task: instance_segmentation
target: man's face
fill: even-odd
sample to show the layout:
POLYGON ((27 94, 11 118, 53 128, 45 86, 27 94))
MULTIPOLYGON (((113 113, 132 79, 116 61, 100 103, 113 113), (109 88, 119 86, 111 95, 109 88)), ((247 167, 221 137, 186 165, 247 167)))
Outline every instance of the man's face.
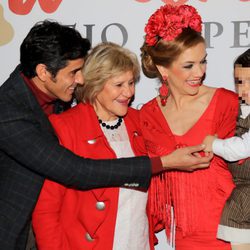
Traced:
POLYGON ((67 66, 60 70, 58 72, 55 78, 54 79, 50 73, 49 74, 49 75, 44 83, 44 92, 53 98, 59 99, 65 102, 67 102, 71 100, 75 89, 78 84, 83 85, 84 80, 83 77, 82 70, 84 63, 84 59, 78 59, 74 60, 69 60, 67 66))
POLYGON ((236 65, 234 72, 235 81, 236 87, 236 91, 238 92, 240 103, 250 105, 250 67, 243 67, 239 65, 236 65))

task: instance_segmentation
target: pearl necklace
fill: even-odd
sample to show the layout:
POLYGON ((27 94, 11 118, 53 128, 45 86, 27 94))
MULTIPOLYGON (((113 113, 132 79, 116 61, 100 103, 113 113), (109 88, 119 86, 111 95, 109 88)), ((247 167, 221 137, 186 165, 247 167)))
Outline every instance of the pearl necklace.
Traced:
POLYGON ((123 119, 120 117, 119 116, 118 122, 114 125, 108 125, 99 118, 98 119, 100 125, 101 123, 101 126, 107 129, 109 129, 113 130, 118 128, 122 123, 123 119))

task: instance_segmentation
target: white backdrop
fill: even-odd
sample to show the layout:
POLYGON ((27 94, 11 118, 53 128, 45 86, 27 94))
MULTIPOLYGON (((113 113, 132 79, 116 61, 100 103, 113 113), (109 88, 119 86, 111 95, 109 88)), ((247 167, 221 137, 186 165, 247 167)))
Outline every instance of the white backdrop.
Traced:
MULTIPOLYGON (((234 90, 233 77, 233 62, 237 55, 238 55, 250 47, 250 0, 135 0, 93 0, 89 1, 85 0, 0 0, 0 64, 1 68, 0 81, 0 85, 5 81, 11 72, 19 62, 19 47, 21 42, 35 22, 48 18, 57 20, 64 24, 73 25, 81 32, 83 36, 87 37, 91 40, 93 45, 106 40, 116 42, 125 46, 140 55, 140 47, 142 44, 145 24, 150 15, 165 2, 176 4, 186 3, 196 7, 202 17, 204 23, 203 28, 203 34, 207 41, 208 67, 205 83, 211 86, 223 87, 234 90)), ((133 106, 139 109, 141 105, 157 95, 157 83, 153 80, 148 79, 142 75, 141 79, 136 88, 136 96, 133 106)), ((158 250, 173 249, 166 244, 164 232, 162 232, 157 235, 159 239, 159 245, 155 248, 158 250)))

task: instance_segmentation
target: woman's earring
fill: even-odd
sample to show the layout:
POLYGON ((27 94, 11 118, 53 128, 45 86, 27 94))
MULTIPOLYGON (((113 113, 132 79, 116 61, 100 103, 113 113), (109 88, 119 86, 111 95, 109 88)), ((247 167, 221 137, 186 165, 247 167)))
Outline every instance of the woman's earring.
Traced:
POLYGON ((165 76, 164 75, 163 80, 161 87, 159 89, 159 93, 162 107, 163 106, 165 106, 167 102, 167 99, 169 94, 169 90, 167 86, 167 77, 165 76))

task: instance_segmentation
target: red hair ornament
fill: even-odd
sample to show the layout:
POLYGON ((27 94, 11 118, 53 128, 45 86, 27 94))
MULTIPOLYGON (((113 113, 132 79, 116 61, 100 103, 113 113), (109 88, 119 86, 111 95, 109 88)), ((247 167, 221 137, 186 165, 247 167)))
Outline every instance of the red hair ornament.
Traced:
POLYGON ((179 34, 181 34, 183 29, 189 27, 197 32, 201 32, 202 28, 202 21, 200 16, 195 8, 191 6, 187 5, 174 6, 170 5, 166 5, 161 7, 153 14, 152 14, 147 23, 144 30, 146 34, 146 44, 150 46, 154 46, 160 39, 167 41, 171 41, 175 39, 179 34))

